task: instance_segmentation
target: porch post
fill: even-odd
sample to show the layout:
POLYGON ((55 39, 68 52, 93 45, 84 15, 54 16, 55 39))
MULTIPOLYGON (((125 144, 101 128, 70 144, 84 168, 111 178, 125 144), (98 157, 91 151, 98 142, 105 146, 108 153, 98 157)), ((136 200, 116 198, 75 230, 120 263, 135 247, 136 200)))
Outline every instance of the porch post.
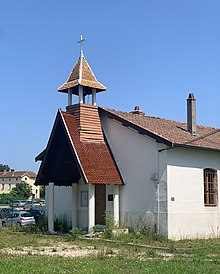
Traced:
POLYGON ((77 226, 77 214, 78 216, 77 211, 77 183, 73 183, 72 186, 72 228, 76 228, 77 226))
POLYGON ((114 203, 113 201, 114 209, 114 221, 116 226, 120 225, 119 224, 119 185, 115 185, 114 188, 114 203))
POLYGON ((89 189, 89 201, 88 218, 88 232, 91 233, 92 233, 93 228, 95 224, 95 185, 91 184, 90 183, 88 187, 89 189))
POLYGON ((54 230, 54 183, 52 182, 51 181, 48 185, 48 200, 47 198, 48 204, 48 231, 50 234, 54 234, 55 233, 54 230))

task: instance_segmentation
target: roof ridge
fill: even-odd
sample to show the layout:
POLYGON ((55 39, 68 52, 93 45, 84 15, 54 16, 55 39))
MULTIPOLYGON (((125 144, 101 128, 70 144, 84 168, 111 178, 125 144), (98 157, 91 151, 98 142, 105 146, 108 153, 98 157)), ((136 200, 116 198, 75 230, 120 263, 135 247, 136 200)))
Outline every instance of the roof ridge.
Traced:
POLYGON ((220 151, 220 128, 208 127, 210 126, 197 125, 197 135, 193 136, 188 132, 186 127, 188 123, 184 122, 180 122, 159 117, 157 118, 150 116, 141 116, 136 114, 132 114, 127 112, 118 111, 106 108, 101 108, 99 109, 105 111, 107 115, 111 116, 123 124, 127 124, 127 126, 131 125, 130 126, 140 132, 154 138, 156 140, 165 143, 168 141, 168 145, 175 146, 190 146, 196 148, 220 151))
POLYGON ((220 132, 220 129, 215 129, 214 131, 203 135, 198 137, 199 138, 195 138, 195 139, 185 143, 183 144, 186 145, 192 143, 205 138, 215 134, 219 132, 220 132))
MULTIPOLYGON (((142 118, 140 119, 147 117, 145 118, 150 118, 163 120, 171 122, 179 123, 180 124, 187 125, 187 122, 183 122, 179 121, 166 118, 162 117, 156 116, 142 115, 144 116, 136 116, 138 117, 142 118)), ((122 113, 127 114, 132 117, 131 115, 135 115, 129 112, 125 111, 124 111, 113 109, 101 107, 98 108, 111 111, 114 111, 122 113)), ((220 130, 220 128, 215 127, 211 126, 206 126, 201 124, 197 124, 197 127, 201 127, 211 129, 220 130)))

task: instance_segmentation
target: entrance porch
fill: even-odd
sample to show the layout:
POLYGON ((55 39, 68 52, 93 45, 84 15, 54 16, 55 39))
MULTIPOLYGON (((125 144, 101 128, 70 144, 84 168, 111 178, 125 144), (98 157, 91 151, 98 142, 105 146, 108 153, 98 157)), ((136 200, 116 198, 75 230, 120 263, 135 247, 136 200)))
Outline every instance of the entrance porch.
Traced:
POLYGON ((105 224, 105 214, 112 214, 114 217, 114 221, 116 225, 119 224, 119 185, 91 184, 85 184, 81 178, 77 183, 73 183, 72 186, 63 186, 59 187, 54 185, 54 183, 50 183, 46 188, 46 209, 48 220, 48 229, 49 233, 54 234, 54 220, 57 218, 62 218, 64 215, 67 220, 69 225, 73 228, 87 229, 89 233, 93 233, 93 227, 97 224, 105 224))

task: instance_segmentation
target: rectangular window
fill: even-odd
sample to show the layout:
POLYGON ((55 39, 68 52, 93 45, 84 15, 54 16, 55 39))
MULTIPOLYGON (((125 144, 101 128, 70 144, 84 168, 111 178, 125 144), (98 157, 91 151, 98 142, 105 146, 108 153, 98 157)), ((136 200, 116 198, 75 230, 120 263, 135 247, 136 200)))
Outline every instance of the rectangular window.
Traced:
POLYGON ((8 190, 11 190, 11 184, 8 184, 8 190))
POLYGON ((207 206, 217 206, 217 171, 212 169, 204 169, 204 205, 207 206))
POLYGON ((108 201, 113 201, 114 197, 113 199, 113 194, 108 194, 108 201))
POLYGON ((81 207, 88 207, 88 191, 81 191, 80 204, 81 207))
POLYGON ((1 190, 4 190, 4 182, 1 187, 1 190))

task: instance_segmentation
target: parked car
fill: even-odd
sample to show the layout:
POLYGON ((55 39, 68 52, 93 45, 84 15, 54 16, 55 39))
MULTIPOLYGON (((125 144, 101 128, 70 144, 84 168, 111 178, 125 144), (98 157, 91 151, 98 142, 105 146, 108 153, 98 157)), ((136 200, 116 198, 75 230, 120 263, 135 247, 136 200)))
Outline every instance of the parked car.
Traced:
POLYGON ((13 200, 15 201, 11 201, 9 205, 11 207, 23 207, 26 202, 26 200, 13 200))
POLYGON ((39 207, 41 208, 36 208, 36 210, 38 210, 44 217, 45 215, 45 207, 39 207))
POLYGON ((3 217, 1 213, 0 214, 0 228, 2 225, 2 221, 4 217, 3 217))
POLYGON ((7 207, 6 208, 2 208, 0 209, 0 213, 3 217, 4 218, 8 217, 11 213, 19 211, 15 208, 11 208, 7 207))
POLYGON ((36 223, 45 216, 42 214, 41 213, 39 210, 35 209, 31 209, 26 211, 29 212, 35 219, 36 223))
POLYGON ((26 202, 23 206, 23 207, 25 210, 28 209, 39 207, 41 207, 40 201, 29 200, 27 201, 26 202))
POLYGON ((45 200, 40 200, 40 204, 42 208, 43 207, 45 206, 45 200))
POLYGON ((6 218, 2 220, 2 226, 4 227, 12 225, 22 226, 31 225, 35 225, 35 220, 33 216, 28 212, 24 211, 18 211, 13 213, 6 218))

